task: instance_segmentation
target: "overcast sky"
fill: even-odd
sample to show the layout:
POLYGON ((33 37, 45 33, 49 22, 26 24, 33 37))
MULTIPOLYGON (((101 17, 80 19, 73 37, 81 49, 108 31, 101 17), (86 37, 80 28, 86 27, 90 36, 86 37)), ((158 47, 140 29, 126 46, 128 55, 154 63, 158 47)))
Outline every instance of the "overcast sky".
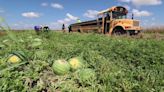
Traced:
POLYGON ((111 7, 114 6, 120 5, 124 6, 129 9, 129 12, 133 12, 135 15, 135 19, 137 19, 141 20, 141 24, 145 27, 149 26, 164 25, 164 17, 163 19, 164 13, 164 1, 162 0, 0 0, 0 16, 4 17, 11 28, 18 29, 22 29, 31 28, 31 29, 36 25, 47 25, 51 27, 49 28, 55 29, 59 29, 61 28, 61 24, 64 23, 68 25, 75 22, 78 18, 82 21, 95 19, 96 17, 97 12, 111 7))

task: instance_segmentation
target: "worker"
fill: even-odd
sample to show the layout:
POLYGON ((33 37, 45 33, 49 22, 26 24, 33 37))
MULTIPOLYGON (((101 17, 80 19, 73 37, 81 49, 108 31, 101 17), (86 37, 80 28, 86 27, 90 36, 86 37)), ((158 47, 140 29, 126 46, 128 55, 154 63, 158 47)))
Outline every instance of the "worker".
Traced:
POLYGON ((39 35, 42 30, 42 27, 40 26, 34 26, 34 29, 37 35, 39 35))
POLYGON ((132 21, 134 18, 134 13, 132 13, 132 21))
POLYGON ((69 34, 72 30, 72 26, 71 25, 67 28, 69 29, 69 34))
POLYGON ((49 32, 50 30, 48 26, 44 26, 43 29, 44 32, 49 32))
POLYGON ((65 34, 65 24, 63 24, 62 26, 62 30, 65 34))

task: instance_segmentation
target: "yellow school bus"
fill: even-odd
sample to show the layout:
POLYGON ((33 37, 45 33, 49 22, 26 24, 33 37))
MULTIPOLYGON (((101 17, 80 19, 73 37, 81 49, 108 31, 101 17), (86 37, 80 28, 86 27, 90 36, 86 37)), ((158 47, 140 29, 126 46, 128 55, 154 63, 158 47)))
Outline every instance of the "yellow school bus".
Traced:
POLYGON ((141 28, 139 22, 139 20, 129 19, 127 17, 128 11, 125 7, 119 6, 115 6, 111 8, 109 8, 107 9, 99 12, 97 16, 97 19, 95 20, 88 21, 72 24, 69 26, 69 32, 94 32, 106 34, 115 35, 120 35, 124 34, 135 35, 141 32, 141 28))

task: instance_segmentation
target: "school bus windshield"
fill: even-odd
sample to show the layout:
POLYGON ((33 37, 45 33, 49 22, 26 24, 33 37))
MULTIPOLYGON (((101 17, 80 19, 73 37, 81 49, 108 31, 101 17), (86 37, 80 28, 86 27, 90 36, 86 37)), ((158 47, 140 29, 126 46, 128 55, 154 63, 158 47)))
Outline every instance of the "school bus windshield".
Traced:
POLYGON ((127 18, 127 14, 126 13, 118 12, 114 12, 112 13, 113 15, 113 19, 126 19, 127 18))

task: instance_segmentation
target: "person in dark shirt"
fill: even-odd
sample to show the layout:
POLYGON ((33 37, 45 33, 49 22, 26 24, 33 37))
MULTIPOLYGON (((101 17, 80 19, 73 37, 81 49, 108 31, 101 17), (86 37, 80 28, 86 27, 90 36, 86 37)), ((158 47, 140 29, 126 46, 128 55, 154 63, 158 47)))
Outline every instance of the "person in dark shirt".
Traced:
POLYGON ((50 30, 48 26, 44 26, 43 29, 44 32, 49 32, 50 30))
POLYGON ((67 28, 69 29, 69 33, 72 32, 72 26, 71 25, 67 28))
POLYGON ((65 32, 65 24, 63 24, 62 27, 62 31, 65 32))

